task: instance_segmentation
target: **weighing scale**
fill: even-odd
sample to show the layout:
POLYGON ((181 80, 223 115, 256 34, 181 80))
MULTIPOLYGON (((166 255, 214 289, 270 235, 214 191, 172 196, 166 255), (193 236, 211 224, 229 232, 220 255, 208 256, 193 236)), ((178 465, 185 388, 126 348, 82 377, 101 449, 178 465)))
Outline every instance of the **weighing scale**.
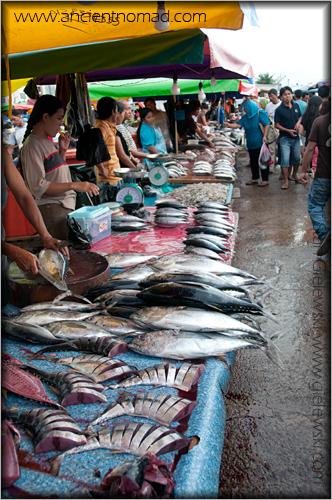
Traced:
POLYGON ((164 165, 163 167, 163 163, 171 161, 172 157, 169 155, 150 155, 148 159, 155 164, 153 167, 149 167, 149 180, 153 188, 158 189, 165 193, 172 191, 172 188, 168 186, 168 182, 169 176, 168 170, 164 165))
POLYGON ((116 197, 116 201, 122 203, 124 210, 128 213, 143 207, 144 203, 144 197, 143 192, 141 188, 134 179, 144 178, 146 171, 138 169, 132 170, 128 168, 121 168, 113 171, 118 176, 128 180, 133 180, 133 182, 125 182, 118 191, 116 197))

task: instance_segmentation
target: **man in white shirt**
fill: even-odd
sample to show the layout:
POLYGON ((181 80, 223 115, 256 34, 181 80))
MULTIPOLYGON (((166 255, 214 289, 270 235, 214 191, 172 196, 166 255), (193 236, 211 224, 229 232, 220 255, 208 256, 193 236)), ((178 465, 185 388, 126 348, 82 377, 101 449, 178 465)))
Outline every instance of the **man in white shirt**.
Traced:
MULTIPOLYGON (((275 111, 279 106, 281 102, 278 97, 278 93, 276 89, 269 89, 268 96, 271 102, 266 105, 265 110, 271 118, 274 123, 274 119, 275 111)), ((269 148, 272 158, 274 158, 276 164, 278 163, 276 157, 276 146, 278 139, 274 142, 269 144, 269 148)), ((270 172, 274 170, 270 168, 270 172)))
POLYGON ((24 122, 23 119, 21 110, 17 109, 13 109, 12 112, 12 116, 11 120, 13 124, 15 127, 15 131, 14 138, 15 136, 16 147, 14 151, 14 156, 18 156, 18 155, 23 143, 23 140, 27 126, 27 123, 24 122))

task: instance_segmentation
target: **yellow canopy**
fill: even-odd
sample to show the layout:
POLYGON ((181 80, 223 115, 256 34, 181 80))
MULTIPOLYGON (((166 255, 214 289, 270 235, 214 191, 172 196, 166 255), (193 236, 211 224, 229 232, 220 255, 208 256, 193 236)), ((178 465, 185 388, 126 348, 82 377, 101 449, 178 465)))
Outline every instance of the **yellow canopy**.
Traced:
MULTIPOLYGON (((88 2, 41 2, 37 1, 31 2, 3 1, 1 5, 2 9, 2 55, 32 51, 118 39, 144 36, 157 33, 154 25, 157 15, 157 1, 140 2, 110 2, 106 1, 88 2)), ((243 24, 243 13, 238 2, 186 2, 178 2, 165 0, 165 10, 168 15, 169 21, 168 31, 191 28, 220 28, 234 30, 241 29, 243 24)))
MULTIPOLYGON (((11 80, 11 91, 12 93, 21 88, 26 86, 26 85, 30 78, 25 78, 21 79, 11 80)), ((4 97, 9 96, 10 92, 9 91, 8 81, 2 81, 1 84, 1 96, 4 97)))

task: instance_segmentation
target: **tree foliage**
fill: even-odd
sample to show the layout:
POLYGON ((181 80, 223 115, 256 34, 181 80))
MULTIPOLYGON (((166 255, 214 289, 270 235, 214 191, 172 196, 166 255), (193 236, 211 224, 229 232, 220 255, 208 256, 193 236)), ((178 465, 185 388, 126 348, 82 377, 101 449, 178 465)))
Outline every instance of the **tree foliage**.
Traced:
POLYGON ((275 80, 274 75, 270 75, 269 73, 262 73, 264 74, 259 74, 257 79, 256 82, 256 83, 261 84, 278 84, 279 82, 280 81, 276 79, 275 80))

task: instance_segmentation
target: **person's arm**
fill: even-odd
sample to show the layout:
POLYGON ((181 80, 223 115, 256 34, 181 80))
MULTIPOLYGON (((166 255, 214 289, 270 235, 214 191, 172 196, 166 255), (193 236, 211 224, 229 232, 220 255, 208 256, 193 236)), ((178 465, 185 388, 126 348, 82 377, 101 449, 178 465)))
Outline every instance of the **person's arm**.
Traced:
POLYGON ((58 194, 63 193, 67 191, 72 190, 79 192, 87 192, 91 196, 99 194, 99 190, 98 186, 93 183, 88 182, 84 181, 85 182, 77 182, 55 183, 50 183, 48 188, 44 193, 44 195, 52 196, 58 194))
POLYGON ((264 128, 264 132, 263 137, 262 139, 265 144, 267 140, 267 136, 270 125, 265 125, 264 128))
POLYGON ((120 137, 118 136, 116 136, 116 152, 117 156, 121 162, 130 168, 136 168, 136 165, 133 164, 130 159, 126 154, 123 148, 120 137))
POLYGON ((302 165, 300 177, 300 182, 304 185, 302 186, 306 187, 309 180, 309 176, 307 172, 310 166, 314 153, 316 146, 318 146, 317 142, 314 142, 309 140, 308 146, 306 148, 302 161, 302 165))
POLYGON ((299 130, 301 122, 301 116, 300 116, 294 128, 295 130, 296 131, 300 133, 299 130))
POLYGON ((137 158, 147 158, 148 154, 143 152, 131 149, 129 150, 132 155, 137 158))
POLYGON ((302 119, 300 119, 300 122, 298 127, 298 131, 301 136, 306 136, 306 131, 302 123, 302 119))
POLYGON ((206 117, 203 113, 201 117, 202 125, 204 126, 208 126, 206 119, 206 117))
POLYGON ((33 254, 21 248, 3 241, 1 243, 1 253, 17 263, 18 267, 25 272, 29 271, 34 274, 38 274, 38 269, 41 269, 41 265, 36 255, 33 254))
MULTIPOLYGON (((26 186, 22 177, 16 168, 11 158, 5 148, 2 146, 2 166, 7 184, 19 206, 30 223, 36 230, 40 236, 40 237, 45 248, 49 248, 57 251, 57 244, 60 240, 53 238, 47 230, 43 218, 31 194, 26 186)), ((62 253, 68 257, 69 257, 69 252, 67 247, 63 247, 62 253)))
POLYGON ((224 124, 226 128, 234 128, 234 129, 238 128, 242 128, 241 125, 234 123, 230 123, 226 121, 225 120, 224 124))
POLYGON ((66 134, 62 134, 62 132, 59 136, 58 147, 59 145, 59 152, 61 156, 65 161, 66 159, 66 153, 69 146, 70 141, 70 137, 68 133, 66 134))
POLYGON ((202 139, 208 143, 211 148, 215 148, 215 146, 212 141, 210 141, 204 133, 197 128, 196 127, 195 133, 197 133, 202 139))
POLYGON ((292 138, 296 138, 298 135, 295 129, 286 129, 285 127, 281 126, 279 122, 275 122, 275 128, 281 131, 288 133, 292 138))
POLYGON ((146 146, 146 150, 147 148, 149 152, 153 154, 159 154, 157 150, 154 146, 146 146))

